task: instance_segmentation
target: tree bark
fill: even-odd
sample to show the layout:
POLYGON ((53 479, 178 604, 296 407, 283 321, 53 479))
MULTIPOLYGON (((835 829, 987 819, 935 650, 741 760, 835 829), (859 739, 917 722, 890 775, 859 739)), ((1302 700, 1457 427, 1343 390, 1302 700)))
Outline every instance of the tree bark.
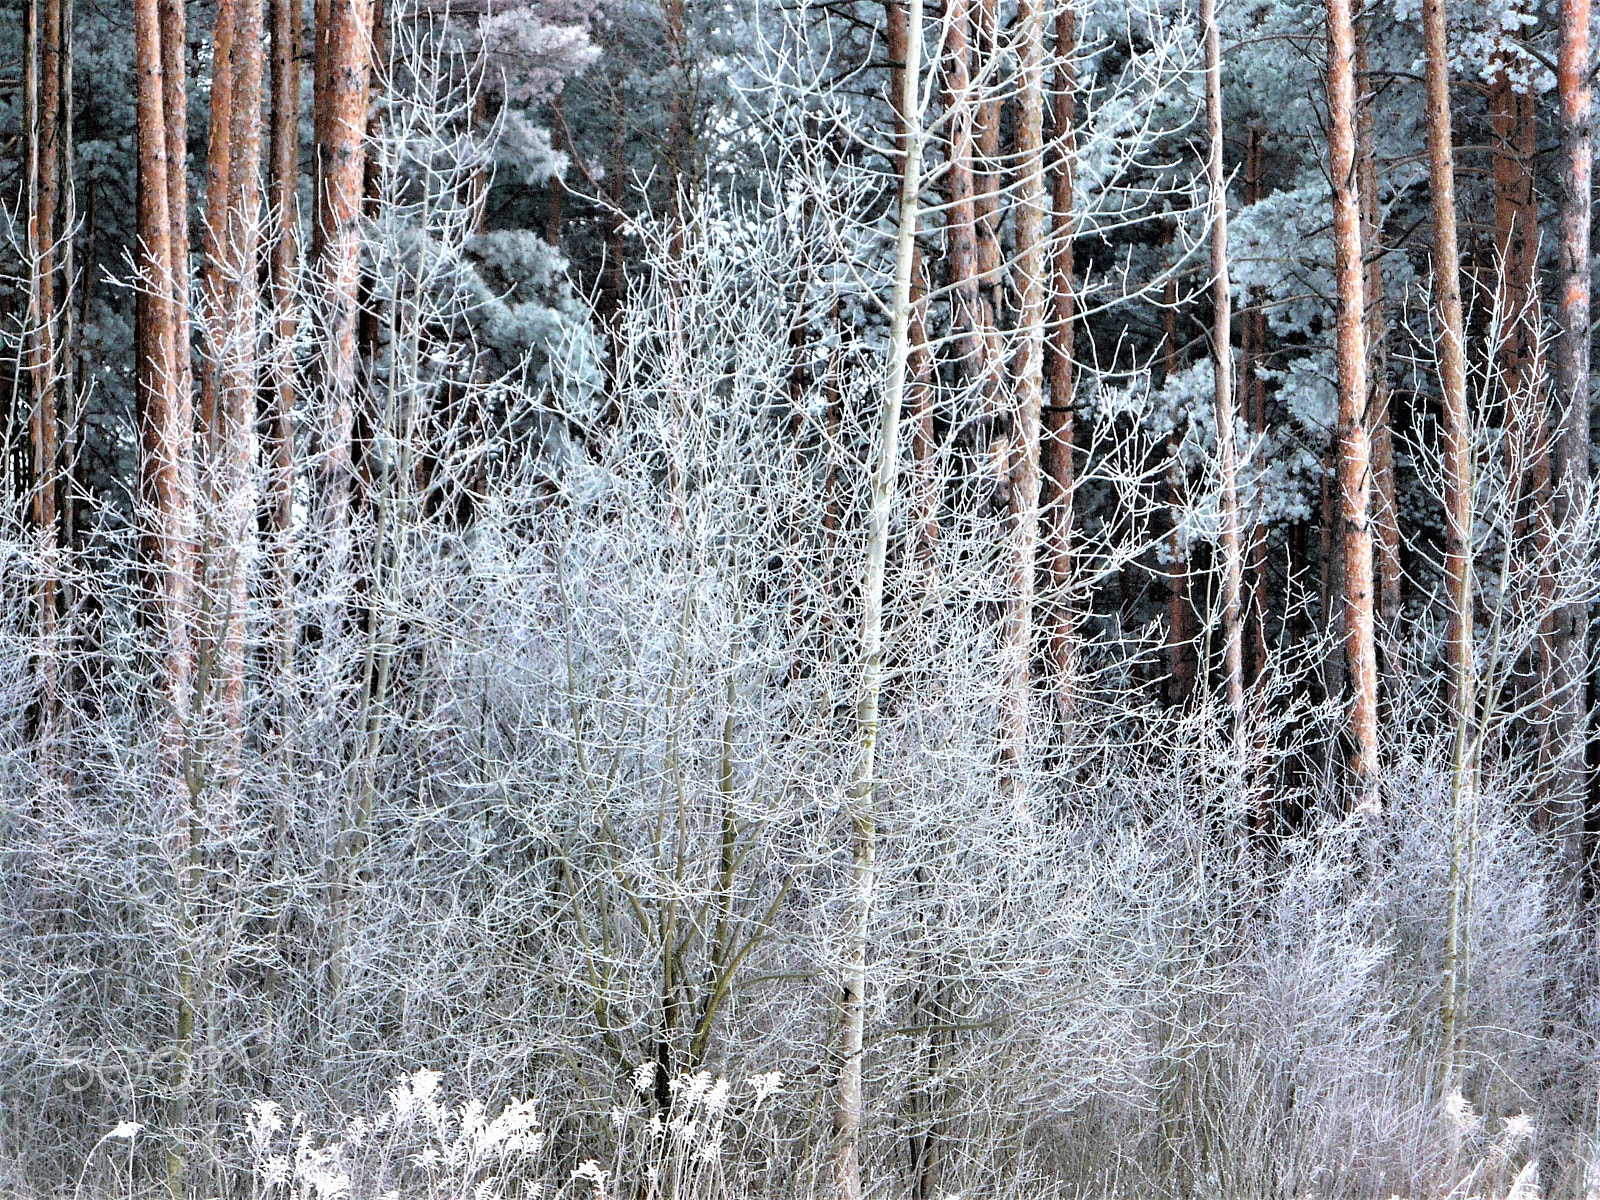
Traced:
POLYGON ((296 397, 294 346, 297 329, 295 307, 300 261, 298 205, 299 155, 301 7, 298 0, 271 0, 272 71, 269 205, 275 232, 269 268, 269 300, 273 324, 266 390, 266 528, 269 538, 271 604, 273 608, 275 695, 280 723, 284 718, 296 639, 296 624, 293 608, 292 513, 294 486, 293 413, 296 397))
POLYGON ((1225 696, 1237 730, 1243 719, 1243 683, 1241 607, 1242 565, 1237 478, 1237 452, 1234 437, 1235 404, 1231 328, 1231 298, 1229 282, 1227 206, 1224 161, 1220 38, 1215 16, 1214 0, 1200 0, 1200 23, 1204 41, 1207 102, 1209 212, 1214 313, 1213 338, 1214 370, 1214 397, 1222 525, 1219 542, 1222 564, 1223 669, 1225 696))
POLYGON ((1367 39, 1370 15, 1354 23, 1357 99, 1357 187, 1361 212, 1363 257, 1366 264, 1363 295, 1367 316, 1365 331, 1369 388, 1368 417, 1372 452, 1372 524, 1376 535, 1377 619, 1383 628, 1384 668, 1394 678, 1404 670, 1403 644, 1398 630, 1403 597, 1392 427, 1390 418, 1391 392, 1387 370, 1387 327, 1382 268, 1382 224, 1378 193, 1374 101, 1370 84, 1367 39))
MULTIPOLYGON (((1558 13, 1561 38, 1557 77, 1561 144, 1557 203, 1559 236, 1556 288, 1556 322, 1559 333, 1554 349, 1556 486, 1553 498, 1553 515, 1564 569, 1581 569, 1591 557, 1584 520, 1590 480, 1590 233, 1592 194, 1590 0, 1561 0, 1558 13)), ((1556 705, 1555 727, 1557 770, 1551 793, 1552 816, 1569 870, 1576 876, 1583 861, 1583 813, 1586 795, 1586 731, 1587 604, 1575 601, 1564 606, 1554 621, 1552 690, 1556 705)))
POLYGON ((1069 591, 1072 579, 1071 551, 1075 473, 1073 453, 1075 430, 1073 405, 1074 367, 1075 264, 1074 255, 1075 63, 1076 37, 1075 12, 1069 0, 1062 0, 1055 18, 1055 76, 1051 110, 1053 127, 1050 316, 1045 350, 1050 404, 1044 418, 1042 449, 1044 479, 1042 500, 1045 523, 1045 561, 1052 684, 1059 716, 1064 723, 1071 715, 1071 691, 1075 674, 1075 634, 1069 591))
MULTIPOLYGON (((1186 702, 1192 693, 1198 674, 1196 621, 1191 594, 1188 543, 1181 525, 1187 497, 1187 469, 1181 458, 1182 433, 1176 428, 1168 438, 1165 477, 1169 511, 1168 558, 1169 620, 1167 652, 1167 703, 1176 707, 1186 702)), ((1164 354, 1164 381, 1171 381, 1178 369, 1177 315, 1178 293, 1176 276, 1169 276, 1163 288, 1164 354)), ((1165 239, 1170 248, 1174 224, 1171 220, 1165 224, 1165 239)))
POLYGON ((1466 376, 1458 242, 1455 206, 1454 172, 1444 0, 1423 0, 1427 137, 1433 224, 1433 281, 1438 328, 1437 348, 1440 379, 1445 503, 1445 573, 1449 612, 1448 651, 1452 720, 1464 738, 1473 703, 1472 492, 1471 434, 1466 405, 1466 376))
POLYGON ((1461 932, 1464 919, 1464 855, 1462 829, 1474 789, 1474 766, 1471 745, 1475 691, 1472 630, 1472 491, 1471 432, 1467 414, 1463 320, 1456 220, 1446 21, 1442 0, 1424 0, 1423 15, 1427 133, 1433 224, 1433 282, 1438 326, 1437 347, 1440 375, 1444 481, 1446 587, 1449 609, 1448 650, 1450 715, 1454 732, 1451 790, 1453 826, 1449 865, 1450 902, 1442 1012, 1444 1030, 1443 1069, 1446 1086, 1453 1086, 1460 997, 1464 984, 1461 932))
POLYGON ((1329 127, 1328 145, 1332 183, 1338 309, 1336 338, 1339 391, 1338 418, 1338 495, 1346 655, 1351 693, 1349 719, 1356 807, 1369 810, 1378 807, 1377 682, 1373 605, 1373 546, 1369 512, 1371 452, 1366 410, 1368 399, 1364 319, 1365 282, 1362 255, 1360 200, 1356 170, 1355 47, 1349 0, 1327 0, 1329 127))
MULTIPOLYGON (((938 498, 934 476, 933 367, 927 332, 926 273, 919 244, 914 244, 908 332, 908 374, 906 403, 912 465, 910 526, 913 530, 913 551, 919 577, 917 587, 923 596, 933 589, 934 550, 938 540, 938 498)), ((908 35, 906 11, 900 4, 892 0, 887 4, 887 48, 891 64, 890 89, 895 115, 895 143, 898 155, 905 155, 908 129, 900 104, 904 94, 903 77, 908 35)))
POLYGON ((317 152, 321 191, 317 198, 317 226, 320 254, 316 266, 321 305, 322 337, 320 376, 325 405, 320 484, 330 595, 344 591, 350 556, 350 512, 354 479, 352 443, 355 417, 360 270, 360 227, 364 189, 364 156, 370 76, 371 0, 327 0, 327 29, 318 29, 321 104, 317 152))
MULTIPOLYGON (((1265 672, 1268 656, 1266 615, 1268 604, 1267 528, 1257 507, 1250 524, 1248 556, 1249 590, 1245 620, 1245 685, 1251 685, 1265 672)), ((1250 429, 1260 446, 1267 432, 1265 378, 1261 368, 1265 352, 1266 320, 1262 289, 1251 288, 1249 305, 1243 317, 1240 396, 1247 410, 1250 429)), ((1245 172, 1245 205, 1258 204, 1263 197, 1263 141, 1259 124, 1252 120, 1247 133, 1245 172)))
POLYGON ((873 462, 868 520, 866 575, 862 582, 862 625, 857 706, 858 754, 849 796, 853 877, 849 940, 843 971, 838 1064, 833 1110, 835 1194, 839 1200, 862 1200, 860 1145, 864 1111, 862 1079, 870 922, 876 878, 877 827, 875 805, 876 759, 883 666, 883 601, 889 527, 898 472, 900 419, 909 366, 912 279, 916 245, 923 136, 918 98, 923 18, 922 0, 908 0, 907 39, 900 102, 907 140, 899 189, 899 213, 885 399, 873 462))
POLYGON ((1004 618, 1004 669, 1007 675, 1001 720, 1004 778, 1014 803, 1023 804, 1028 753, 1035 593, 1039 551, 1040 503, 1040 457, 1047 264, 1044 225, 1046 206, 1043 118, 1044 19, 1040 0, 1019 0, 1017 105, 1014 117, 1015 159, 1018 175, 1014 224, 1017 306, 1016 344, 1011 365, 1013 416, 1008 496, 1011 573, 1004 618))
POLYGON ((32 473, 30 507, 42 554, 35 590, 39 637, 39 741, 44 761, 51 762, 60 686, 57 638, 59 595, 58 571, 60 458, 59 449, 62 347, 58 319, 56 235, 58 202, 62 183, 61 57, 62 19, 61 0, 29 0, 24 89, 28 216, 26 229, 29 282, 29 311, 26 324, 26 364, 32 398, 31 425, 32 473))

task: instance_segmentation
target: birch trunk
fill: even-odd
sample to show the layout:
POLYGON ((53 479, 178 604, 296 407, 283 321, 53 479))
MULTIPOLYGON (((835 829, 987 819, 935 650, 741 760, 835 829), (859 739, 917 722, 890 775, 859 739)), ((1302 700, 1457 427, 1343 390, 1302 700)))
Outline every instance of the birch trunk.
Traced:
POLYGON ((883 666, 883 604, 889 523, 894 503, 902 400, 905 394, 910 354, 911 295, 923 142, 918 86, 922 42, 923 0, 908 0, 908 33, 900 99, 906 137, 899 196, 899 216, 884 405, 872 469, 866 571, 862 589, 862 621, 857 708, 858 757, 848 799, 853 869, 853 893, 841 1000, 839 1062, 833 1109, 835 1189, 838 1200, 860 1200, 862 1193, 860 1146, 864 1109, 862 1077, 870 920, 876 876, 877 829, 875 803, 876 759, 883 666))

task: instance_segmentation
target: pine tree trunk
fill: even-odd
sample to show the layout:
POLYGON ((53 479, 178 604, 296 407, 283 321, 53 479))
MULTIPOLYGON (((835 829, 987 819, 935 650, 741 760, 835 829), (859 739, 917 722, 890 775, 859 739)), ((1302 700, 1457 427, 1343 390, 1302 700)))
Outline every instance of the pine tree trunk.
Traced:
POLYGON ((236 27, 231 49, 229 102, 234 110, 225 127, 229 144, 224 154, 208 156, 226 164, 220 237, 214 232, 218 257, 217 314, 223 322, 212 338, 214 382, 212 418, 207 426, 216 513, 213 524, 217 534, 210 560, 215 693, 218 713, 216 769, 221 787, 230 791, 237 786, 244 724, 244 648, 248 610, 248 569, 255 532, 257 432, 255 406, 261 380, 258 338, 263 56, 265 36, 263 0, 231 0, 236 27))
MULTIPOLYGON (((1559 11, 1561 42, 1557 79, 1561 141, 1557 206, 1559 224, 1554 361, 1556 431, 1554 456, 1558 475, 1553 500, 1553 517, 1566 568, 1582 567, 1592 555, 1583 525, 1590 478, 1590 232, 1592 193, 1590 0, 1561 0, 1559 11)), ((1552 690, 1556 703, 1557 770, 1549 804, 1568 868, 1576 877, 1583 861, 1583 813, 1586 795, 1586 742, 1587 604, 1577 602, 1566 605, 1554 620, 1552 690)))
POLYGON ((1336 274, 1339 304, 1336 333, 1339 392, 1338 419, 1338 499, 1346 654, 1351 694, 1349 718, 1356 803, 1361 809, 1377 807, 1377 681, 1373 603, 1373 542, 1369 514, 1371 451, 1366 415, 1368 400, 1364 319, 1365 275, 1362 258, 1361 218, 1356 167, 1356 96, 1353 63, 1355 48, 1349 0, 1327 0, 1329 70, 1329 163, 1332 180, 1336 274))
POLYGON ((978 302, 975 343, 979 438, 975 447, 994 510, 1009 510, 1012 454, 1011 408, 1005 396, 1003 347, 999 324, 1005 270, 1000 238, 1002 199, 1001 125, 1003 88, 998 75, 1002 55, 999 0, 975 0, 976 61, 980 75, 975 90, 980 98, 974 108, 974 225, 978 302))
POLYGON ((62 392, 60 378, 63 349, 59 335, 56 245, 57 210, 61 186, 61 0, 28 0, 24 111, 28 181, 27 245, 29 296, 26 345, 27 373, 32 394, 31 427, 32 472, 30 509, 42 552, 40 572, 35 587, 39 635, 39 742, 45 764, 52 761, 60 679, 57 639, 59 592, 57 550, 59 539, 57 494, 60 482, 59 430, 62 392))
POLYGON ((1051 681, 1060 719, 1069 719, 1075 665, 1075 632, 1068 589, 1072 580, 1071 554, 1075 468, 1073 454, 1075 431, 1073 404, 1075 277, 1074 248, 1075 70, 1076 32, 1074 7, 1066 0, 1058 6, 1055 22, 1055 76, 1052 103, 1052 192, 1050 313, 1046 349, 1049 403, 1043 422, 1043 503, 1051 681))
MULTIPOLYGON (((913 550, 919 575, 918 589, 924 596, 933 589, 933 553, 938 540, 938 498, 933 470, 934 447, 932 361, 927 332, 926 273, 919 244, 914 245, 908 333, 908 376, 905 402, 912 464, 910 527, 914 530, 913 550)), ((895 142, 899 155, 905 154, 907 127, 900 105, 908 34, 906 10, 894 0, 887 5, 887 49, 891 64, 890 90, 895 112, 895 142)))
POLYGON ((297 0, 271 0, 272 73, 269 205, 275 232, 269 267, 269 298, 273 324, 266 388, 266 526, 269 537, 271 603, 273 607, 274 674, 278 721, 284 721, 297 634, 293 603, 292 514, 294 488, 293 413, 296 396, 294 345, 296 336, 295 293, 300 267, 300 246, 298 206, 299 156, 301 6, 297 0))
POLYGON ((316 158, 320 173, 317 222, 320 255, 316 265, 322 337, 320 380, 325 405, 320 486, 327 548, 325 566, 330 596, 348 588, 351 504, 354 480, 353 439, 356 399, 360 269, 360 241, 370 67, 371 0, 328 0, 327 27, 318 29, 319 65, 324 73, 318 90, 322 106, 316 158))
MULTIPOLYGON (((1174 707, 1185 703, 1192 693, 1198 676, 1196 612, 1192 601, 1188 543, 1181 524, 1187 499, 1187 469, 1181 458, 1182 434, 1175 429, 1168 439, 1165 475, 1170 525, 1168 549, 1169 622, 1167 652, 1167 702, 1174 707)), ((1165 283, 1163 292, 1164 350, 1164 380, 1172 380, 1178 369, 1177 316, 1178 292, 1176 276, 1171 276, 1165 283)), ((1170 248, 1174 224, 1167 222, 1165 229, 1165 238, 1170 248)))
POLYGON ((1446 1086, 1453 1086, 1460 999, 1465 982, 1461 932, 1464 920, 1464 821, 1474 793, 1474 766, 1471 745, 1473 712, 1476 688, 1472 633, 1472 492, 1471 433, 1467 414, 1463 321, 1456 219, 1446 23, 1443 0, 1424 0, 1423 15, 1427 133, 1433 224, 1433 282, 1437 315, 1445 501, 1445 573, 1449 612, 1448 646, 1450 715, 1454 733, 1451 791, 1453 826, 1449 858, 1449 907, 1442 1017, 1444 1030, 1443 1071, 1446 1086))
POLYGON ((982 325, 979 285, 973 157, 974 149, 974 109, 970 74, 971 52, 968 0, 951 0, 947 23, 943 102, 945 110, 947 167, 943 174, 945 197, 945 256, 951 300, 951 319, 959 378, 968 382, 981 377, 984 350, 979 336, 982 325))
POLYGON ((1044 20, 1040 0, 1018 0, 1018 101, 1014 115, 1015 167, 1019 175, 1015 204, 1015 282, 1018 306, 1015 348, 1011 365, 1013 412, 1008 494, 1011 573, 1004 615, 1004 656, 1006 679, 1002 712, 1002 754, 1006 783, 1014 801, 1021 804, 1025 795, 1024 773, 1027 767, 1034 608, 1039 547, 1040 457, 1047 260, 1043 223, 1046 209, 1043 119, 1044 20))
POLYGON ((168 1187, 176 1197, 184 1188, 185 1159, 182 1146, 196 990, 187 899, 199 856, 200 822, 185 775, 184 745, 194 667, 190 636, 193 581, 194 486, 191 456, 193 412, 187 387, 185 331, 187 290, 178 288, 176 241, 187 222, 169 209, 174 196, 185 203, 180 142, 176 159, 169 99, 182 99, 181 74, 176 83, 166 68, 183 50, 168 54, 165 34, 182 29, 160 0, 136 0, 134 17, 137 88, 139 269, 146 282, 137 297, 138 395, 141 407, 140 505, 154 581, 152 612, 165 704, 158 788, 180 814, 175 839, 179 855, 179 973, 175 1019, 175 1062, 178 1072, 169 1113, 168 1187))
MULTIPOLYGON (((1245 623, 1245 685, 1256 683, 1266 668, 1268 656, 1266 618, 1268 602, 1267 529, 1258 507, 1250 523, 1246 567, 1250 578, 1245 623)), ((1265 350, 1266 322, 1262 290, 1251 288, 1249 306, 1243 316, 1240 395, 1247 412, 1251 433, 1261 447, 1266 434, 1265 379, 1261 369, 1265 350)), ((1253 120, 1247 132, 1245 172, 1245 206, 1257 204, 1263 197, 1262 137, 1259 125, 1253 120)))
POLYGON ((1451 112, 1448 90, 1448 58, 1443 0, 1423 0, 1427 133, 1433 225, 1433 283, 1438 324, 1437 352, 1440 376, 1445 504, 1445 573, 1449 612, 1448 653, 1453 724, 1462 731, 1470 719, 1474 690, 1472 580, 1472 491, 1471 434, 1466 405, 1466 378, 1459 253, 1456 222, 1451 112))
POLYGON ((1207 101, 1209 212, 1214 312, 1213 339, 1214 365, 1214 404, 1220 484, 1223 632, 1223 665, 1225 696, 1237 731, 1243 717, 1243 681, 1241 608, 1242 566, 1237 477, 1237 452, 1234 437, 1235 408, 1228 253, 1227 201, 1225 189, 1220 39, 1215 16, 1214 0, 1200 0, 1200 23, 1204 41, 1207 101))
POLYGON ((1391 395, 1387 369, 1387 328, 1382 267, 1382 228, 1377 175, 1374 98, 1370 85, 1366 34, 1372 16, 1368 15, 1354 24, 1356 82, 1358 90, 1357 127, 1357 180, 1362 226, 1362 247, 1366 268, 1363 297, 1367 311, 1366 336, 1369 395, 1369 424, 1372 453, 1372 524, 1376 535, 1377 619, 1383 629, 1385 669, 1394 678, 1404 671, 1403 644, 1399 630, 1402 600, 1402 576, 1392 429, 1390 417, 1391 395))
POLYGON ((923 18, 922 0, 908 0, 907 36, 900 106, 905 122, 906 144, 899 190, 899 213, 887 375, 881 423, 874 454, 868 517, 866 574, 862 582, 862 621, 857 708, 858 756, 849 796, 853 877, 849 940, 843 971, 837 1076, 832 1117, 837 1200, 862 1200, 860 1144, 864 1116, 863 1063, 871 911, 876 879, 877 828, 875 802, 876 756, 884 657, 883 604, 889 528, 898 472, 900 420, 909 367, 912 282, 918 220, 923 136, 918 98, 923 18))

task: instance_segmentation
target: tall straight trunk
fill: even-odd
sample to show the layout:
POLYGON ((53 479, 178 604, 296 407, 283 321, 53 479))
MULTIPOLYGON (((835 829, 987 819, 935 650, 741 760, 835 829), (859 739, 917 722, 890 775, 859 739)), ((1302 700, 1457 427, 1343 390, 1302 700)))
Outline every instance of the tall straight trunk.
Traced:
MULTIPOLYGON (((1249 575, 1247 609, 1245 617, 1245 682, 1252 685, 1265 670, 1268 655, 1266 625, 1268 594, 1266 527, 1258 511, 1251 515, 1246 566, 1249 575)), ((1247 413, 1252 435, 1260 442, 1266 435, 1265 382, 1261 364, 1265 353, 1266 321, 1262 289, 1251 288, 1249 305, 1243 316, 1240 396, 1247 413)), ((1263 197, 1263 141, 1259 124, 1252 121, 1247 132, 1245 171, 1245 205, 1258 204, 1263 197)))
POLYGON ((907 34, 900 100, 906 138, 899 192, 899 213, 885 397, 872 468, 865 574, 862 584, 862 629, 858 663, 859 687, 857 702, 858 755, 848 799, 853 873, 849 939, 843 971, 838 1063, 832 1119, 835 1161, 835 1194, 839 1200, 862 1200, 860 1141, 864 1117, 863 1063, 871 908, 876 878, 877 828, 875 804, 876 756, 884 657, 883 606, 888 537, 898 471, 900 416, 909 370, 912 285, 923 143, 918 89, 923 30, 923 0, 908 0, 907 34))
POLYGON ((193 1036, 195 983, 187 901, 199 851, 199 820, 185 776, 184 746, 194 666, 190 627, 193 578, 194 486, 191 456, 193 412, 186 385, 186 347, 178 341, 186 324, 180 304, 174 243, 184 223, 169 210, 173 195, 186 199, 186 188, 171 179, 183 164, 174 160, 168 100, 175 90, 166 69, 169 59, 164 36, 173 23, 160 0, 135 0, 138 153, 138 264, 144 283, 136 302, 137 379, 141 429, 140 504, 153 584, 151 613, 165 705, 158 783, 162 797, 179 813, 174 834, 180 851, 180 961, 175 1012, 175 1058, 179 1075, 168 1115, 173 1137, 167 1163, 169 1187, 175 1196, 183 1190, 185 1163, 181 1140, 185 1123, 190 1044, 193 1036))
POLYGON ((32 477, 30 510, 44 552, 35 590, 40 639, 39 665, 40 743, 48 762, 56 724, 60 668, 56 640, 59 598, 57 547, 59 539, 57 495, 60 483, 59 426, 62 406, 61 369, 64 358, 58 320, 56 236, 58 202, 62 183, 61 56, 62 26, 61 0, 28 0, 24 92, 28 209, 26 232, 29 279, 29 310, 26 323, 26 363, 32 399, 31 420, 32 477))
POLYGON ((978 340, 982 328, 974 189, 974 109, 970 71, 972 51, 968 0, 951 0, 947 23, 943 102, 945 110, 947 166, 943 174, 945 198, 944 237, 955 351, 962 380, 978 379, 984 352, 978 340))
MULTIPOLYGON (((545 238, 550 245, 560 248, 562 234, 565 190, 564 181, 560 174, 552 174, 549 185, 549 199, 545 227, 545 238)), ((563 92, 557 91, 551 102, 552 113, 551 126, 552 149, 565 154, 569 149, 563 109, 563 92)))
POLYGON ((204 263, 202 275, 203 330, 200 393, 200 425, 207 463, 216 455, 219 431, 216 416, 217 378, 226 340, 229 279, 222 247, 226 232, 233 100, 235 0, 219 0, 213 33, 208 148, 206 159, 206 203, 202 236, 204 263))
POLYGON ((273 325, 266 394, 266 499, 265 524, 269 537, 271 603, 273 607, 275 690, 279 721, 284 720, 296 638, 296 623, 293 608, 292 515, 294 485, 292 417, 296 395, 294 344, 296 335, 295 290, 301 260, 298 211, 300 87, 299 57, 301 6, 297 0, 271 0, 272 74, 269 202, 275 235, 271 252, 268 286, 273 325))
POLYGON ((1051 278, 1049 323, 1045 349, 1049 402, 1043 421, 1043 513, 1045 521, 1045 571, 1048 600, 1049 661, 1058 714, 1064 722, 1070 715, 1074 673, 1074 628, 1068 592, 1072 577, 1071 552, 1075 471, 1073 454, 1075 427, 1073 407, 1074 367, 1075 264, 1074 255, 1075 63, 1076 37, 1075 12, 1070 0, 1062 0, 1055 15, 1055 76, 1052 100, 1051 219, 1051 278))
MULTIPOLYGON (((1188 544, 1181 524, 1187 497, 1187 470, 1181 456, 1182 432, 1176 428, 1168 438, 1165 477, 1170 525, 1168 548, 1169 624, 1167 651, 1167 703, 1176 706, 1188 700, 1198 676, 1197 631, 1192 597, 1188 544)), ((1168 278, 1163 290, 1164 350, 1164 380, 1171 380, 1178 370, 1177 317, 1178 294, 1177 281, 1174 274, 1168 278)), ((1168 222, 1165 227, 1165 239, 1170 247, 1174 223, 1168 222)))
POLYGON ((1369 513, 1371 449, 1367 417, 1368 389, 1364 318, 1365 284, 1356 156, 1355 40, 1348 0, 1327 0, 1329 130, 1328 138, 1333 207, 1338 309, 1336 331, 1338 382, 1338 496, 1345 646, 1350 690, 1349 725, 1356 806, 1370 810, 1378 806, 1377 678, 1373 602, 1373 541, 1369 513))
POLYGON ((329 594, 343 594, 350 558, 350 515, 354 477, 352 445, 356 399, 360 269, 360 226, 364 188, 365 143, 370 75, 371 0, 327 0, 327 28, 318 28, 321 114, 316 155, 321 192, 316 196, 319 259, 315 265, 322 326, 319 374, 325 408, 320 476, 329 594))
MULTIPOLYGON (((1533 95, 1515 88, 1506 57, 1500 55, 1489 87, 1495 226, 1496 287, 1494 305, 1498 376, 1504 399, 1506 466, 1517 510, 1511 535, 1518 544, 1530 541, 1538 568, 1534 595, 1522 598, 1538 614, 1539 628, 1522 684, 1540 709, 1539 727, 1548 732, 1555 712, 1550 692, 1554 577, 1548 566, 1552 543, 1550 520, 1552 476, 1537 274, 1538 211, 1533 171, 1537 137, 1533 95)), ((1548 787, 1541 787, 1538 823, 1547 827, 1550 813, 1548 787)))
POLYGON ((255 409, 261 378, 258 333, 261 210, 262 106, 265 28, 263 0, 232 0, 237 36, 233 39, 229 101, 234 111, 226 126, 229 144, 224 155, 226 174, 220 236, 213 234, 220 263, 216 313, 223 321, 212 337, 213 408, 206 426, 216 513, 210 559, 215 693, 219 717, 217 766, 222 786, 230 790, 237 784, 244 723, 244 648, 248 600, 247 568, 255 531, 257 446, 255 409))
POLYGON ((171 280, 174 329, 175 382, 190 407, 193 382, 189 247, 188 135, 186 57, 187 26, 185 0, 160 0, 161 46, 165 99, 168 211, 170 226, 171 280))
POLYGON ((1011 573, 1004 614, 1004 668, 1006 676, 1002 714, 1002 755, 1008 787, 1015 802, 1022 802, 1027 759, 1035 596, 1039 545, 1040 460, 1047 263, 1044 224, 1046 202, 1043 121, 1044 19, 1041 0, 1019 0, 1017 15, 1018 45, 1017 101, 1014 117, 1015 159, 1018 176, 1014 224, 1017 307, 1016 345, 1011 365, 1013 412, 1008 496, 1011 573))
POLYGON ((1001 154, 1002 88, 998 81, 1002 55, 999 0, 968 0, 975 3, 976 59, 978 74, 974 89, 979 97, 974 110, 973 145, 975 152, 974 189, 974 233, 979 298, 974 343, 977 353, 979 454, 995 508, 1009 507, 1012 447, 1011 413, 1004 392, 1003 346, 999 326, 1005 267, 1000 240, 1003 180, 1001 154))
MULTIPOLYGON (((1560 0, 1559 13, 1561 40, 1557 77, 1561 142, 1557 202, 1559 233, 1556 298, 1558 336, 1554 348, 1556 486, 1552 513, 1566 567, 1580 567, 1592 554, 1583 522, 1590 479, 1590 234, 1592 194, 1590 0, 1560 0)), ((1551 810, 1563 848, 1563 858, 1575 876, 1583 861, 1583 815, 1586 793, 1586 725, 1587 605, 1581 601, 1567 604, 1554 621, 1552 690, 1556 699, 1557 772, 1551 795, 1551 810)))
POLYGON ((1464 336, 1456 220, 1446 21, 1442 0, 1424 0, 1423 15, 1427 133, 1433 225, 1433 280, 1438 335, 1444 479, 1446 589, 1449 607, 1448 652, 1450 713, 1454 730, 1451 791, 1453 824, 1449 861, 1450 894, 1442 1010, 1444 1079, 1452 1086, 1461 994, 1466 983, 1463 944, 1465 855, 1463 829, 1474 791, 1474 766, 1471 745, 1475 689, 1472 632, 1472 481, 1471 442, 1466 403, 1464 336))
MULTIPOLYGON (((925 595, 933 585, 933 554, 938 538, 937 496, 933 457, 934 451, 932 359, 927 332, 926 273, 919 244, 914 245, 908 332, 908 380, 905 400, 913 469, 910 526, 913 530, 913 550, 919 574, 918 588, 925 595)), ((887 48, 891 64, 890 90, 895 114, 895 142, 898 154, 905 155, 908 129, 900 106, 908 35, 906 10, 892 0, 887 4, 887 48)))
POLYGON ((1235 404, 1231 334, 1231 299, 1229 283, 1227 207, 1224 162, 1220 37, 1216 22, 1214 0, 1200 0, 1200 21, 1204 42, 1207 103, 1209 212, 1214 312, 1213 339, 1214 363, 1214 404, 1220 484, 1221 530, 1219 545, 1222 561, 1223 672, 1226 699, 1236 727, 1243 721, 1242 625, 1241 618, 1242 563, 1237 480, 1237 452, 1234 437, 1235 404))
POLYGON ((1387 329, 1382 270, 1382 227, 1378 193, 1374 101, 1370 80, 1367 39, 1370 14, 1354 24, 1354 66, 1357 87, 1356 172, 1362 231, 1362 250, 1366 267, 1363 298, 1368 316, 1365 329, 1369 391, 1368 414, 1371 448, 1371 520, 1376 534, 1377 618, 1384 630, 1385 671, 1396 677, 1404 668, 1399 626, 1402 597, 1402 577, 1392 429, 1390 416, 1391 396, 1387 366, 1387 329))

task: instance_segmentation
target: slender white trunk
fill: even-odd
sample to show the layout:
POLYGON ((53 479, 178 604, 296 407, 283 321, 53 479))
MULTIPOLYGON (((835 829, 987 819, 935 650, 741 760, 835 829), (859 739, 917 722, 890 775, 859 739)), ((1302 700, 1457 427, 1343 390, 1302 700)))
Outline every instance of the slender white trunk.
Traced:
POLYGON ((1242 564, 1237 479, 1237 454, 1234 438, 1235 407, 1231 345, 1231 300, 1229 282, 1227 207, 1224 171, 1220 39, 1215 16, 1214 0, 1202 0, 1199 12, 1204 40, 1209 150, 1208 175, 1211 234, 1211 266, 1214 300, 1214 399, 1219 473, 1221 477, 1221 536, 1225 693, 1236 731, 1241 727, 1243 712, 1242 630, 1241 613, 1242 564))
POLYGON ((897 484, 899 428, 908 372, 911 293, 923 141, 918 83, 922 42, 923 0, 909 0, 905 59, 900 107, 905 127, 888 367, 880 427, 872 473, 860 651, 857 714, 859 753, 848 799, 853 861, 853 899, 841 1002, 839 1065, 834 1104, 835 1181, 837 1200, 860 1200, 862 1191, 859 1143, 863 1120, 862 1066, 869 926, 874 885, 877 834, 874 802, 876 753, 883 660, 883 601, 889 524, 897 484))

